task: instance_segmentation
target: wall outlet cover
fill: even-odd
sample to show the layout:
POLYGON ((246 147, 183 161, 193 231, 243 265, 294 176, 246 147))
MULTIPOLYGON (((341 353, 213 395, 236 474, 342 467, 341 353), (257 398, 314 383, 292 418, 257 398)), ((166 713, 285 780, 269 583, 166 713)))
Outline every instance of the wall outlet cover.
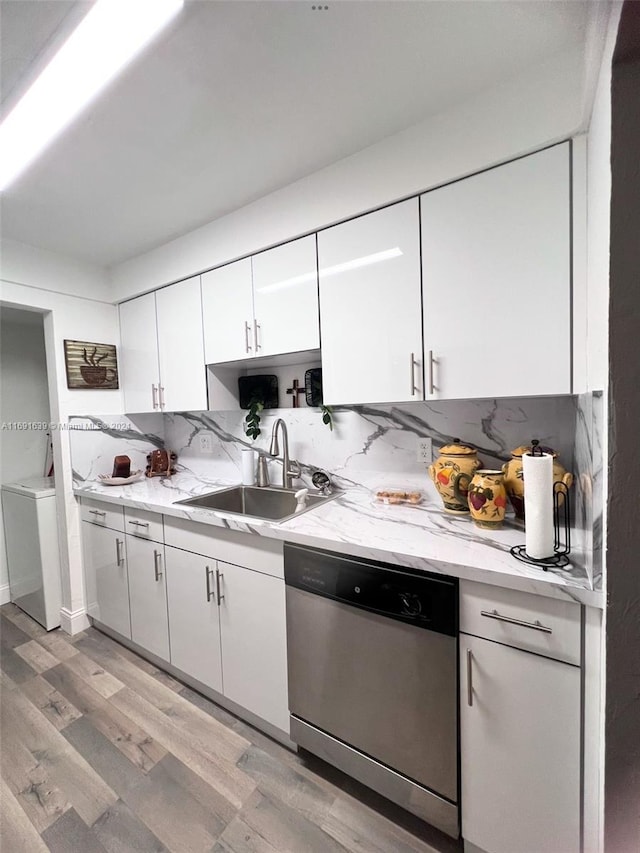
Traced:
POLYGON ((421 462, 428 465, 433 461, 432 452, 432 438, 419 438, 417 442, 417 461, 421 462))
POLYGON ((213 453, 213 437, 211 433, 205 432, 199 434, 198 439, 200 452, 205 453, 213 453))

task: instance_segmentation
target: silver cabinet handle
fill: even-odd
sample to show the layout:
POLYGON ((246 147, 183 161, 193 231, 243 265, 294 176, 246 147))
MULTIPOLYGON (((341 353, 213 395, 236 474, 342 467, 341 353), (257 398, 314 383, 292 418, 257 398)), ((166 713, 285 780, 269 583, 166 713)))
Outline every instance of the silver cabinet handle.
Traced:
POLYGON ((256 319, 254 319, 254 336, 255 352, 257 353, 261 348, 260 343, 259 345, 258 330, 261 328, 256 319))
POLYGON ((501 615, 495 609, 491 612, 481 611, 481 615, 485 617, 529 628, 547 633, 552 633, 552 629, 543 625, 537 620, 533 623, 501 615))
POLYGON ((162 576, 162 572, 160 568, 162 555, 160 551, 154 550, 154 566, 155 580, 159 581, 162 576))
POLYGON ((89 510, 89 513, 94 515, 97 516, 106 517, 106 511, 89 510))
POLYGON ((164 386, 159 385, 158 387, 159 395, 159 407, 160 409, 164 409, 165 405, 164 396, 164 386))
POLYGON ((428 354, 428 382, 429 394, 433 395, 435 391, 434 378, 434 371, 433 366, 434 364, 433 351, 429 349, 428 354))
POLYGON ((150 523, 146 523, 140 522, 136 520, 131 520, 127 522, 129 523, 128 524, 134 525, 140 527, 144 527, 148 528, 150 523))
POLYGON ((221 602, 226 597, 221 592, 220 580, 224 578, 224 574, 219 572, 220 571, 216 568, 215 572, 216 578, 216 582, 217 602, 219 607, 221 602))
POLYGON ((116 546, 116 558, 118 567, 124 563, 124 559, 122 558, 121 549, 120 551, 123 541, 116 538, 115 542, 116 546))
POLYGON ((154 410, 158 409, 157 390, 157 386, 154 384, 152 384, 152 394, 153 408, 154 410))
POLYGON ((415 353, 412 352, 410 355, 410 365, 411 375, 410 379, 411 395, 413 396, 420 393, 420 387, 416 386, 415 379, 415 368, 416 366, 415 353))
POLYGON ((211 577, 213 572, 208 565, 206 567, 205 565, 206 584, 207 602, 209 602, 213 596, 213 592, 211 588, 211 577))
POLYGON ((467 665, 467 702, 468 706, 473 706, 473 696, 472 673, 472 664, 473 658, 471 649, 466 649, 467 665))
POLYGON ((245 321, 245 349, 246 353, 250 353, 252 349, 249 342, 250 328, 249 322, 245 321))

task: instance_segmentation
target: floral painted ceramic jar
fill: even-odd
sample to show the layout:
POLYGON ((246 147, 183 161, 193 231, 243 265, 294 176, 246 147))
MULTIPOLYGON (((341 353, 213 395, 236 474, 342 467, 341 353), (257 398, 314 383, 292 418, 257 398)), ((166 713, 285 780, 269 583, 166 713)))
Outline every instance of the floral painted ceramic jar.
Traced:
MULTIPOLYGON (((533 440, 530 446, 523 445, 511 451, 512 459, 502 466, 506 490, 517 518, 524 519, 524 485, 522 459, 523 454, 531 452, 533 447, 538 446, 540 450, 553 456, 553 483, 563 483, 569 490, 573 482, 573 475, 565 470, 558 460, 558 455, 551 447, 539 446, 538 440, 533 440)), ((565 499, 561 491, 558 496, 558 503, 561 507, 565 499)))
POLYGON ((504 483, 504 476, 501 470, 478 469, 475 473, 468 488, 468 500, 470 513, 474 523, 480 527, 493 529, 501 526, 504 520, 507 502, 507 494, 504 483))
POLYGON ((455 438, 452 444, 446 445, 440 448, 440 456, 428 469, 429 474, 443 502, 445 511, 454 514, 468 514, 467 489, 473 475, 481 464, 474 447, 460 443, 460 438, 455 438))

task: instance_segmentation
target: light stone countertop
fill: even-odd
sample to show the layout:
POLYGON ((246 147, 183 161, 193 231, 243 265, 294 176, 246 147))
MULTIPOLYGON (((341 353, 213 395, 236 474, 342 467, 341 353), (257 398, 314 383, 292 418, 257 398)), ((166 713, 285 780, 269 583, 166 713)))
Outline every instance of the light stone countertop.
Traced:
POLYGON ((516 560, 508 551, 513 545, 524 544, 524 529, 517 521, 507 520, 503 529, 494 531, 479 528, 467 517, 452 516, 444 512, 439 504, 429 499, 417 507, 374 505, 368 489, 354 488, 340 493, 338 497, 289 521, 281 523, 252 519, 176 504, 180 500, 235 485, 230 481, 202 479, 190 473, 179 473, 170 478, 145 478, 126 486, 107 486, 95 481, 80 483, 74 489, 76 496, 150 511, 237 531, 316 547, 393 564, 577 602, 600 608, 604 608, 604 593, 592 589, 582 555, 571 552, 571 565, 564 569, 543 570, 516 560))

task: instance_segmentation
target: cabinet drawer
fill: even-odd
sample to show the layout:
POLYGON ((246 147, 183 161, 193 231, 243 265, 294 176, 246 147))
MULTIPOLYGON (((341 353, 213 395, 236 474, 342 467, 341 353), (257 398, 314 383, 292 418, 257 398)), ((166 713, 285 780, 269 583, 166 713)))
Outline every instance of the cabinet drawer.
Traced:
POLYGON ((201 523, 169 517, 165 517, 165 543, 180 549, 251 569, 278 577, 284 578, 283 557, 283 543, 272 539, 228 530, 201 523))
POLYGON ((81 516, 82 520, 104 527, 119 531, 124 531, 124 524, 123 507, 107 503, 92 500, 83 497, 81 500, 81 516))
POLYGON ((164 541, 163 532, 163 519, 162 515, 148 511, 130 508, 126 507, 124 515, 125 519, 125 532, 138 538, 162 543, 164 541))
POLYGON ((460 582, 460 628, 461 632, 492 640, 514 647, 577 665, 581 664, 581 608, 579 604, 474 582, 460 582))

